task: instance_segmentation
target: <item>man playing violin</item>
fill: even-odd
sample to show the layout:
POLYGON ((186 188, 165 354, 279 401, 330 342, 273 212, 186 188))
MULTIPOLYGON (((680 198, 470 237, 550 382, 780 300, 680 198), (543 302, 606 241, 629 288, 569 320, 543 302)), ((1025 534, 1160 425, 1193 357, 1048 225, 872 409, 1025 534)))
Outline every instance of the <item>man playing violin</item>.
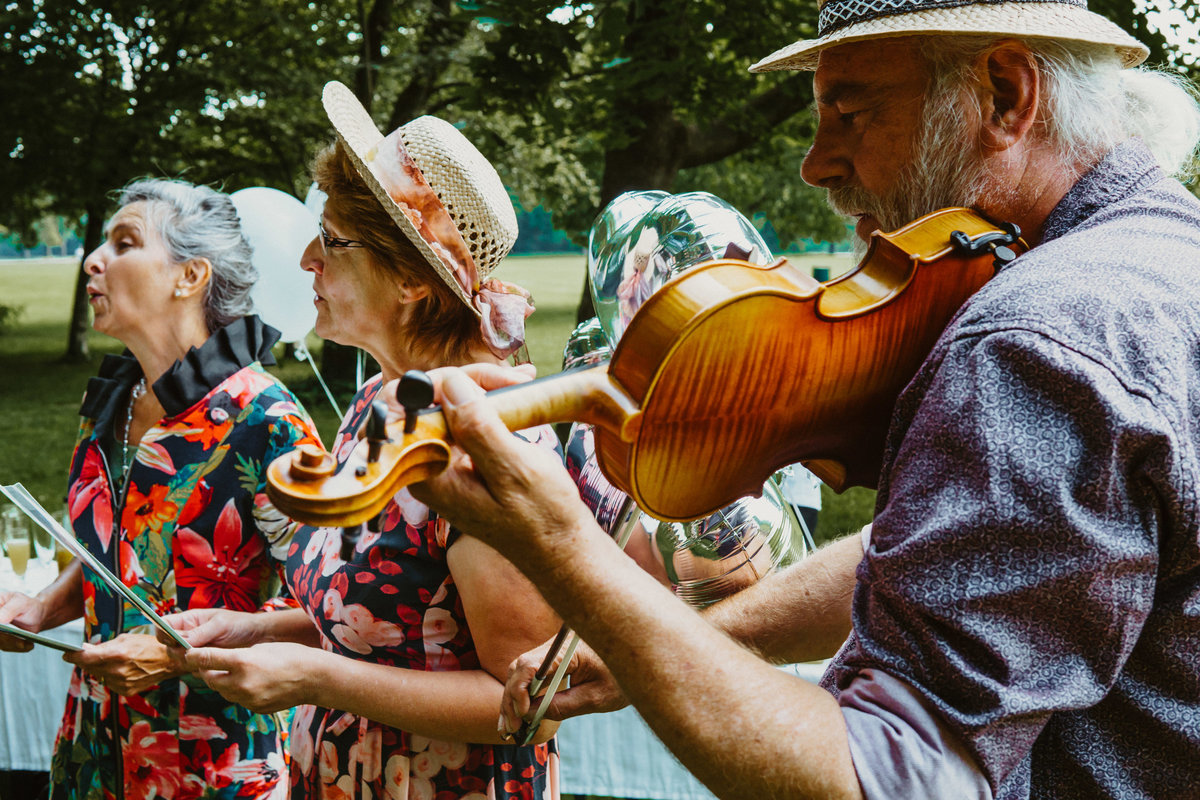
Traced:
MULTIPOLYGON (((895 405, 870 537, 851 536, 698 615, 642 572, 597 527, 554 457, 512 438, 462 371, 438 375, 449 426, 464 455, 413 493, 517 563, 590 646, 550 713, 558 717, 632 703, 683 763, 720 797, 1191 797, 1200 785, 1200 308, 1200 205, 1170 174, 1191 158, 1200 124, 1195 102, 1171 80, 1136 69, 1148 50, 1076 0, 826 0, 820 4, 819 38, 793 43, 751 68, 813 70, 819 127, 802 178, 827 190, 834 207, 858 219, 858 236, 896 227, 942 206, 971 206, 992 220, 1018 223, 1031 249, 999 272, 960 311, 895 405), (770 664, 834 657, 820 688, 773 668, 770 664)), ((530 702, 519 691, 537 659, 527 656, 517 666, 500 725, 514 731, 530 702)))

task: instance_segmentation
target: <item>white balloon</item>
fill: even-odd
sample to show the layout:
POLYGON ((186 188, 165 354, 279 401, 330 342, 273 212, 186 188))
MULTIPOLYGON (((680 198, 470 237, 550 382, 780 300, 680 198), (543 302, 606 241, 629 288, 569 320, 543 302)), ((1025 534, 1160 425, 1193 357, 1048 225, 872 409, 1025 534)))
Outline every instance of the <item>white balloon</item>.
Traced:
POLYGON ((238 212, 244 233, 253 250, 253 262, 259 273, 259 278, 251 293, 256 312, 264 322, 280 331, 282 342, 293 343, 302 340, 312 329, 316 319, 311 275, 300 268, 301 255, 318 231, 316 217, 307 205, 289 194, 272 188, 252 187, 232 193, 231 197, 238 212))
POLYGON ((327 195, 317 187, 317 185, 314 181, 310 186, 305 198, 304 203, 314 216, 319 218, 322 214, 327 195))

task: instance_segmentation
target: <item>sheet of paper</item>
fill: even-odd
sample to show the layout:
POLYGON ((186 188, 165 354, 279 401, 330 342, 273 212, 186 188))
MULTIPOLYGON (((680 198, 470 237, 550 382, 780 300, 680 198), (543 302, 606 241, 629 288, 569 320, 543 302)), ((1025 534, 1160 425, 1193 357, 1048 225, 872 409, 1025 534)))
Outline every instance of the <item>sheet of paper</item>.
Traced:
POLYGON ((97 560, 93 554, 55 520, 20 483, 0 487, 0 492, 6 496, 31 519, 49 533, 58 543, 74 555, 85 566, 94 572, 111 588, 130 602, 152 623, 185 649, 190 649, 191 645, 141 598, 97 560))
POLYGON ((30 641, 34 643, 53 648, 65 652, 76 652, 82 650, 80 646, 63 642, 4 623, 0 623, 0 632, 30 641))

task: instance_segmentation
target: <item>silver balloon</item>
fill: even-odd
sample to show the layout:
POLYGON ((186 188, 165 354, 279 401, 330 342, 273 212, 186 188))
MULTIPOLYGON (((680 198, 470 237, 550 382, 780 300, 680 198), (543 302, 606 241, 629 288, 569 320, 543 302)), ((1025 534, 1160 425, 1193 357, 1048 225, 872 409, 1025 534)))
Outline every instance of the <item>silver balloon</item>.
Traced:
POLYGON ((589 286, 597 315, 610 343, 615 346, 635 312, 650 295, 673 277, 690 267, 725 256, 730 245, 745 254, 746 259, 756 263, 767 263, 770 259, 768 248, 757 230, 747 218, 723 200, 704 191, 673 195, 654 192, 628 192, 617 197, 601 212, 589 235, 588 264, 589 286))
POLYGON ((570 336, 564 348, 562 366, 564 370, 600 363, 611 356, 612 347, 597 318, 593 317, 577 326, 570 336))
MULTIPOLYGON (((720 198, 701 192, 677 195, 655 192, 627 192, 609 203, 590 231, 588 257, 589 284, 598 317, 577 326, 564 349, 563 369, 593 364, 609 357, 638 307, 658 288, 688 268, 725 256, 731 244, 754 263, 768 263, 771 257, 764 241, 749 220, 720 198)), ((740 499, 704 519, 684 523, 662 522, 643 514, 641 523, 655 564, 644 564, 669 582, 679 596, 696 607, 704 607, 747 586, 805 555, 812 544, 795 512, 771 478, 764 486, 762 497, 740 499)), ((599 470, 591 427, 577 422, 570 430, 565 450, 567 466, 600 525, 613 534, 626 495, 611 485, 599 470)))
POLYGON ((742 498, 704 519, 685 523, 665 522, 649 523, 644 520, 652 540, 653 550, 676 593, 693 607, 702 608, 752 585, 765 576, 798 560, 809 553, 809 542, 793 509, 783 498, 773 480, 764 485, 764 496, 742 498))

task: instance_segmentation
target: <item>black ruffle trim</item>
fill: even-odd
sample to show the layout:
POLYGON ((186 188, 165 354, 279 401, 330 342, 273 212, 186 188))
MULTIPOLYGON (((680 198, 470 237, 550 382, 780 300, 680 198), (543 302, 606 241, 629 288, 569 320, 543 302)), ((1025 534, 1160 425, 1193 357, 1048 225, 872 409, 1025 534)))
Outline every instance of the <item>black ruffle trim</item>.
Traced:
POLYGON ((270 349, 280 338, 280 332, 264 323, 255 315, 248 315, 232 322, 215 332, 198 348, 193 348, 154 383, 153 389, 168 418, 177 416, 193 406, 207 395, 219 384, 243 368, 257 361, 266 366, 276 364, 270 349))
MULTIPOLYGON (((198 348, 192 347, 184 358, 177 361, 152 387, 168 417, 177 416, 196 404, 222 382, 243 368, 257 361, 266 366, 276 364, 270 349, 280 339, 280 332, 263 323, 256 315, 248 315, 232 322, 214 333, 198 348)), ((122 410, 134 384, 143 376, 137 360, 127 350, 121 355, 106 355, 96 376, 89 379, 86 394, 80 410, 81 415, 95 420, 95 435, 110 458, 115 453, 114 417, 118 410, 122 410)))

